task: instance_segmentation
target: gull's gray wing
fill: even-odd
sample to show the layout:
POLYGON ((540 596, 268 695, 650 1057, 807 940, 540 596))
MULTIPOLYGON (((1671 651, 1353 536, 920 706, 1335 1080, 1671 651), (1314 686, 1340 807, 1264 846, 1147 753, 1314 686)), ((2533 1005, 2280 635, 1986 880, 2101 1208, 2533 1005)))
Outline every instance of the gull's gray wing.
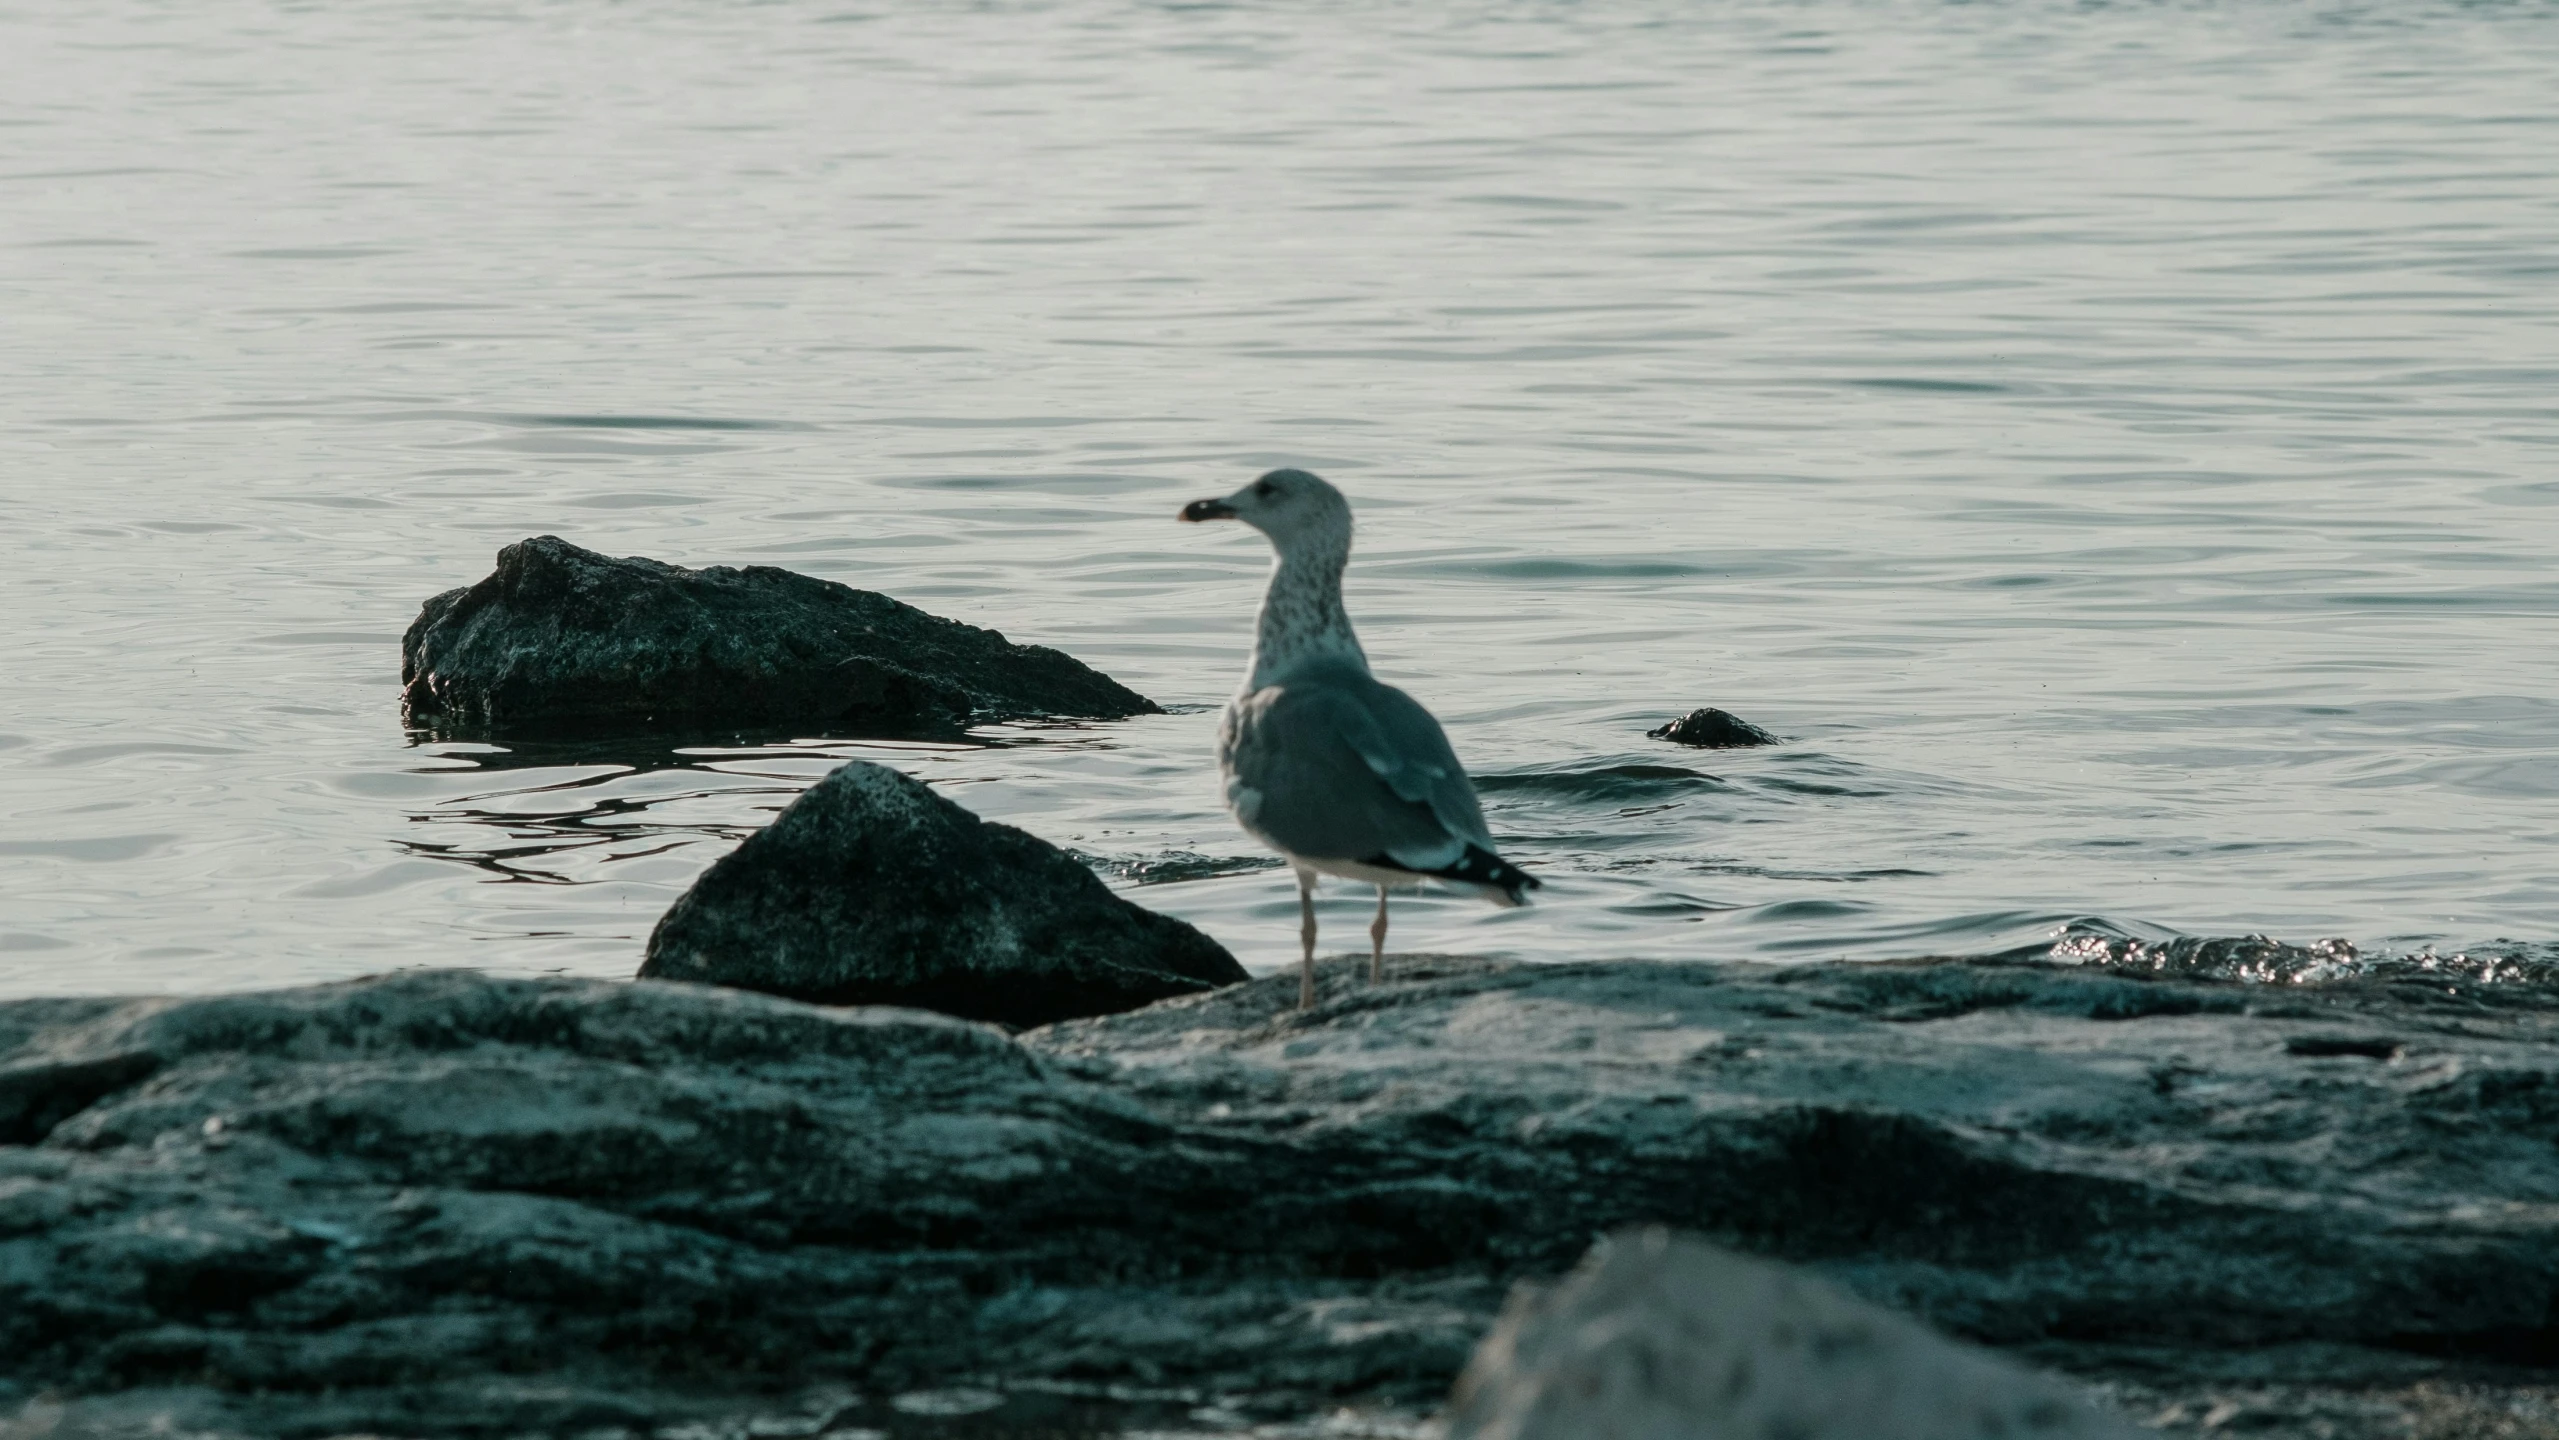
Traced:
POLYGON ((1219 737, 1230 805, 1245 826, 1287 854, 1367 863, 1384 859, 1402 868, 1435 873, 1460 862, 1470 844, 1491 852, 1492 844, 1476 795, 1437 721, 1417 701, 1352 666, 1325 666, 1240 697, 1228 709, 1219 737))

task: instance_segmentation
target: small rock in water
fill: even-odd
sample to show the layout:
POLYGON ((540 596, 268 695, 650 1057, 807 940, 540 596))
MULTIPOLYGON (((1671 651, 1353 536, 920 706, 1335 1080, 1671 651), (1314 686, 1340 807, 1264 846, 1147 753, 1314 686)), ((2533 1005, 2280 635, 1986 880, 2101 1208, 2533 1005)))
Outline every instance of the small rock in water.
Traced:
POLYGON ((1788 1267, 1746 1257, 1656 1227, 1622 1232, 1596 1246, 1574 1273, 1549 1290, 1522 1286, 1459 1380, 1451 1405, 1448 1440, 1677 1440, 1703 1436, 1783 1436, 1803 1440, 2129 1440, 2139 1431, 2093 1410, 2062 1385, 2000 1356, 1949 1339, 1788 1267))
POLYGON ((901 1005, 1020 1027, 1131 1010, 1157 1000, 1243 982, 1249 976, 1228 952, 1185 922, 1141 908, 1112 893, 1090 869, 1056 848, 1013 827, 983 821, 911 777, 874 763, 852 762, 838 768, 706 873, 662 918, 651 937, 640 977, 715 983, 821 1003, 901 1005))
POLYGON ((1723 710, 1709 707, 1697 709, 1666 725, 1647 732, 1649 737, 1702 748, 1745 748, 1781 743, 1778 737, 1723 710))
POLYGON ((607 557, 549 535, 506 546, 489 578, 428 600, 402 639, 403 712, 409 726, 455 737, 543 736, 780 727, 825 734, 950 736, 975 723, 1036 715, 1111 718, 1158 712, 1159 707, 1059 650, 1012 644, 996 632, 935 616, 879 594, 771 567, 689 569, 649 559, 607 557))

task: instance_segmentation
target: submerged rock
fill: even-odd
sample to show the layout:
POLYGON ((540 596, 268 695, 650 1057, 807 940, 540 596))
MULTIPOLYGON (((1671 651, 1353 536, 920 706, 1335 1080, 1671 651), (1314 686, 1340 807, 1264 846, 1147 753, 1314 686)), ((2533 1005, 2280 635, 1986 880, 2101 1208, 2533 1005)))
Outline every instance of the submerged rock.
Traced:
POLYGON ((1649 737, 1702 748, 1747 748, 1781 743, 1780 738, 1723 710, 1709 707, 1696 709, 1668 724, 1647 732, 1649 737))
POLYGON ((459 736, 499 737, 787 727, 824 734, 948 736, 974 723, 1038 715, 1111 718, 1158 712, 1158 706, 1058 650, 1009 643, 998 633, 928 614, 886 596, 772 567, 689 569, 649 559, 608 557, 547 535, 506 546, 489 578, 428 600, 402 639, 403 716, 412 727, 459 736))
POLYGON ((2377 982, 2255 986, 2012 965, 1503 964, 1399 956, 1388 985, 1360 984, 1366 956, 1325 964, 1318 1007, 1298 1012, 1292 975, 1021 1035, 907 1010, 818 1008, 731 989, 428 972, 249 996, 0 1003, 0 1403, 159 1407, 180 1434, 663 1434, 721 1393, 745 1417, 770 1393, 1052 1383, 1257 1397, 1254 1414, 1308 1414, 1363 1396, 1417 1404, 1444 1393, 1515 1283, 1566 1271, 1596 1232, 1660 1222, 1804 1267, 1869 1302, 2142 1397, 2143 1415, 2291 1440, 2535 1432, 2494 1425, 2559 1408, 2550 1376, 2493 1365, 2550 1355, 2559 1293, 2559 1001, 2535 987, 2377 982))
POLYGON ((2134 1427, 2095 1411, 2071 1388, 1992 1353, 1955 1342, 1793 1269, 1750 1258, 1656 1227, 1623 1232, 1596 1247, 1575 1272, 1549 1290, 1523 1286, 1461 1376, 1449 1410, 1448 1440, 1685 1440, 1696 1436, 1787 1437, 1791 1440, 2134 1440, 2134 1427))
POLYGON ((981 820, 909 776, 876 764, 852 761, 835 770, 703 875, 665 914, 650 937, 640 977, 722 984, 822 1003, 901 1005, 1021 1027, 1119 1011, 1248 979, 1230 953, 1187 923, 1142 908, 1113 893, 1085 864, 1021 830, 981 820))

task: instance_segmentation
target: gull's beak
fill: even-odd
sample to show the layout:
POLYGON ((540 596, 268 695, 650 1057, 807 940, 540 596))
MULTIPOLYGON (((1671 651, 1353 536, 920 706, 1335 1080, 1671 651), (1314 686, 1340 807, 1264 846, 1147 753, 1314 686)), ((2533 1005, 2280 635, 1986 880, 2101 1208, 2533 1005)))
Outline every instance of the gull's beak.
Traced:
POLYGON ((1199 522, 1211 520, 1236 518, 1237 512, 1228 502, 1218 499, 1208 499, 1193 502, 1183 508, 1178 517, 1183 522, 1199 522))

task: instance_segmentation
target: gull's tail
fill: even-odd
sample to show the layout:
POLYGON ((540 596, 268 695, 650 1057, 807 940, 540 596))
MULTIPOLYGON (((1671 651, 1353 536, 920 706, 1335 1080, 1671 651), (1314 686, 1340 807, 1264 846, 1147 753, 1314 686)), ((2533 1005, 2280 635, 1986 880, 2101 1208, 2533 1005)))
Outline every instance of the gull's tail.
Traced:
POLYGON ((1485 848, 1469 843, 1456 862, 1443 868, 1418 873, 1476 888, 1488 898, 1505 907, 1519 907, 1530 903, 1525 892, 1542 886, 1540 880, 1485 848))

